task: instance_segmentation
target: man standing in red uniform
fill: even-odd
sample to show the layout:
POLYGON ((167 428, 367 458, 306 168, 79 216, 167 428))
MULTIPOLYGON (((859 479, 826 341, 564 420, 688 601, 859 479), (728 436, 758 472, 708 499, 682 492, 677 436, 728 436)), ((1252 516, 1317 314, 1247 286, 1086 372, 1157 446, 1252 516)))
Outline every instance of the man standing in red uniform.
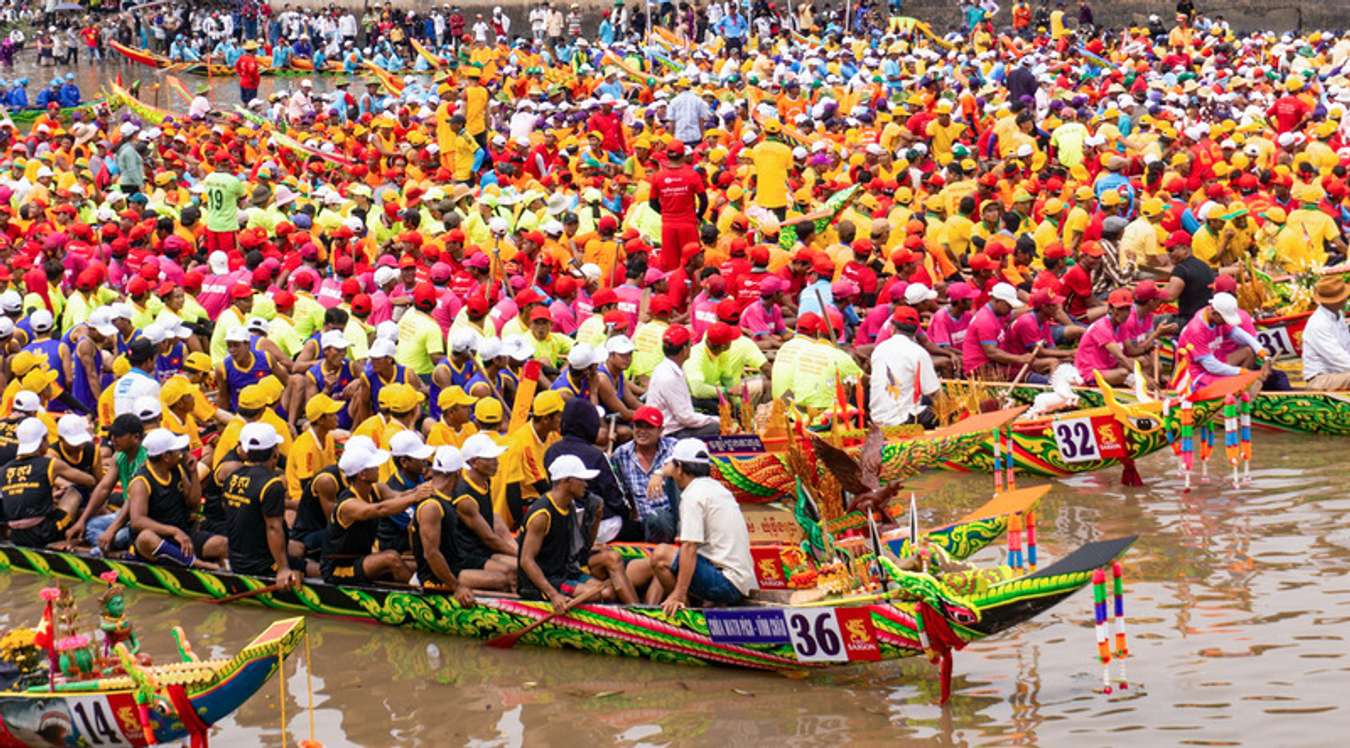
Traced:
POLYGON ((254 40, 248 40, 243 46, 243 53, 235 64, 235 71, 239 81, 241 101, 246 106, 256 97, 260 82, 260 73, 258 63, 254 54, 258 45, 254 40))
POLYGON ((685 146, 676 139, 666 148, 667 165, 651 177, 650 207, 662 216, 662 244, 658 259, 658 267, 665 272, 679 268, 682 248, 687 243, 699 241, 697 220, 707 209, 708 201, 704 179, 695 169, 684 162, 685 146))

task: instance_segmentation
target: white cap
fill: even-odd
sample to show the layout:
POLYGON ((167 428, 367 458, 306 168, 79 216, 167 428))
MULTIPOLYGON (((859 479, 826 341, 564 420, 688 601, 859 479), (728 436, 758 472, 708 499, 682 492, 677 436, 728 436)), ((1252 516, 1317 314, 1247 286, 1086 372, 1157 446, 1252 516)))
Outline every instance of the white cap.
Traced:
POLYGON ((132 411, 141 421, 152 420, 161 416, 161 402, 157 396, 144 395, 136 398, 133 402, 132 411))
POLYGON ((387 339, 382 338, 375 341, 370 347, 368 353, 369 358, 375 358, 394 357, 396 353, 396 347, 394 343, 387 339))
POLYGON ((216 275, 226 275, 229 271, 229 265, 228 256, 224 251, 216 250, 211 253, 208 257, 208 265, 212 273, 216 275))
POLYGON ((72 413, 68 413, 59 418, 57 426, 58 434, 62 441, 73 446, 78 446, 91 442, 92 438, 87 421, 82 417, 72 413))
POLYGON ((706 444, 702 440, 695 438, 683 438, 676 442, 672 450, 672 459, 678 462, 706 464, 710 461, 706 444))
POLYGON ((432 466, 433 473, 456 473, 462 469, 465 461, 461 454, 461 450, 451 445, 445 445, 434 449, 434 456, 432 466))
POLYGON ((601 276, 602 272, 598 265, 591 263, 586 263, 581 266, 580 270, 583 276, 588 280, 599 280, 601 276))
POLYGON ((13 320, 7 317, 0 317, 0 338, 8 338, 13 334, 15 327, 13 320))
POLYGON ((13 411, 24 413, 36 413, 41 407, 41 402, 39 396, 33 392, 25 390, 21 390, 15 394, 12 405, 13 411))
POLYGON ((18 441, 17 454, 21 455, 36 452, 48 435, 47 427, 39 418, 29 417, 20 422, 16 430, 16 437, 18 441))
POLYGON ((392 267, 382 266, 375 270, 374 275, 374 282, 376 286, 380 286, 397 281, 400 273, 392 267))
POLYGON ((990 297, 1007 303, 1014 308, 1020 308, 1025 305, 1018 297, 1015 288, 1010 284, 1005 282, 996 284, 990 292, 990 297))
POLYGON ((389 441, 391 454, 396 457, 409 457, 419 460, 426 460, 431 458, 436 451, 434 447, 425 444, 417 431, 405 430, 394 435, 389 441))
POLYGON ((492 233, 500 235, 506 234, 509 230, 509 226, 504 218, 499 216, 495 216, 489 220, 489 227, 492 233))
POLYGON ((534 354, 534 346, 526 340, 525 336, 515 335, 507 337, 503 343, 503 352, 515 361, 522 362, 528 361, 534 354))
POLYGON ((1226 324, 1236 326, 1241 324, 1241 318, 1238 312, 1239 308, 1237 300, 1232 294, 1225 292, 1221 292, 1214 295, 1211 300, 1210 305, 1214 310, 1220 314, 1226 324))
POLYGON ((506 448, 500 445, 488 435, 484 433, 478 433, 468 437, 463 444, 461 451, 465 463, 475 459, 489 459, 496 458, 503 454, 506 448))
POLYGON ((631 353, 636 349, 629 336, 620 334, 609 338, 605 343, 604 348, 607 353, 623 355, 631 353))
MULTIPOLYGON (((130 305, 126 303, 115 303, 110 308, 110 314, 109 318, 110 322, 119 319, 131 320, 134 315, 130 305)), ((4 303, 1 295, 0 297, 0 304, 4 303)))
POLYGON ((554 482, 571 478, 583 480, 591 480, 599 475, 599 470, 587 469, 580 459, 574 455, 566 454, 556 458, 548 467, 550 480, 554 482))
POLYGON ((321 348, 334 348, 345 349, 349 347, 350 343, 341 331, 334 330, 324 331, 320 338, 321 348))
POLYGON ((0 310, 7 312, 19 312, 22 308, 22 298, 17 291, 11 289, 0 293, 0 310))
POLYGON ((52 313, 46 309, 39 309, 34 311, 30 318, 30 323, 35 332, 46 332, 52 329, 54 321, 52 313))
POLYGON ((584 343, 579 343, 571 349, 567 357, 568 366, 573 369, 583 369, 598 363, 597 358, 597 352, 591 345, 584 343))
POLYGON ((487 361, 505 354, 503 342, 498 337, 484 339, 479 346, 478 354, 482 360, 487 361))
POLYGON ((391 320, 385 320, 377 325, 375 330, 377 338, 390 340, 396 342, 398 337, 398 323, 391 320))
POLYGON ((250 342, 251 336, 248 328, 242 325, 231 329, 225 334, 225 342, 230 343, 240 342, 245 343, 250 342))
POLYGON ((379 467, 389 460, 391 454, 387 451, 375 448, 365 449, 353 449, 349 441, 339 462, 339 469, 347 476, 355 476, 366 470, 379 467))
POLYGON ((240 445, 245 452, 267 450, 282 444, 283 440, 271 424, 260 422, 246 424, 241 428, 239 438, 240 445))
POLYGON ((248 332, 260 335, 267 335, 269 332, 269 323, 263 318, 258 316, 248 318, 245 326, 248 332))
POLYGON ((935 299, 939 296, 937 293, 926 285, 922 283, 911 283, 905 288, 904 299, 907 305, 912 305, 935 299))
POLYGON ((165 428, 156 428, 147 433, 142 444, 148 456, 153 457, 159 456, 168 452, 187 448, 190 439, 185 435, 178 435, 165 428))
POLYGON ((167 336, 167 332, 159 323, 152 323, 143 329, 141 335, 152 343, 157 345, 163 342, 167 336))
POLYGON ((450 338, 450 347, 453 352, 462 352, 474 350, 477 346, 478 335, 472 330, 465 328, 460 328, 452 331, 450 338))

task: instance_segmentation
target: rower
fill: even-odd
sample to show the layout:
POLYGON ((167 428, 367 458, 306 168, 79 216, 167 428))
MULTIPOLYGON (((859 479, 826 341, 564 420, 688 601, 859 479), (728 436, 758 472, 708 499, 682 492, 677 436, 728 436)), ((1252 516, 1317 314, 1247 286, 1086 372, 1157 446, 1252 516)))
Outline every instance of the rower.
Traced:
POLYGON ((461 448, 466 439, 477 433, 478 428, 472 421, 472 408, 479 400, 469 395, 458 385, 452 385, 441 390, 438 396, 440 413, 439 420, 426 420, 423 427, 427 443, 434 447, 448 445, 461 448))
MULTIPOLYGON (((466 561, 464 540, 466 535, 463 510, 456 510, 456 502, 471 504, 475 502, 451 498, 461 480, 459 476, 465 462, 459 449, 447 445, 437 449, 433 460, 431 484, 435 487, 435 495, 419 504, 410 528, 410 538, 418 569, 418 578, 425 590, 449 590, 459 602, 466 605, 473 602, 472 588, 509 590, 515 581, 515 564, 512 556, 510 570, 476 567, 466 561)), ((474 516, 482 520, 474 509, 474 516)))
MULTIPOLYGON (((386 487, 396 492, 406 492, 422 484, 430 477, 428 468, 437 448, 425 444, 417 431, 405 430, 394 435, 390 440, 389 446, 394 466, 393 472, 385 481, 386 487)), ((377 537, 381 549, 397 551, 403 553, 409 550, 409 526, 413 512, 412 507, 407 511, 380 519, 377 537)))
MULTIPOLYGON (((526 515, 524 537, 519 550, 518 592, 523 599, 548 600, 556 613, 565 611, 571 597, 590 595, 602 582, 572 566, 575 529, 574 503, 586 494, 587 481, 594 479, 600 472, 586 469, 580 459, 572 455, 562 455, 547 467, 552 487, 532 503, 526 515)), ((612 586, 601 597, 613 597, 612 586)))
POLYGON ((223 496, 228 520, 230 570, 234 573, 257 576, 274 576, 277 583, 293 586, 303 580, 303 573, 294 568, 288 554, 288 540, 284 516, 286 507, 285 479, 277 468, 281 438, 270 424, 252 422, 241 430, 239 448, 244 461, 225 479, 223 496))
POLYGON ((346 404, 335 400, 322 392, 305 402, 305 419, 310 426, 291 443, 291 454, 286 460, 286 495, 293 501, 299 501, 309 483, 320 470, 337 463, 337 444, 333 434, 338 430, 338 419, 346 404))
POLYGON ((390 579, 404 584, 411 578, 412 572, 397 552, 389 550, 374 551, 374 547, 380 519, 405 511, 434 492, 429 483, 405 493, 395 493, 379 482, 380 469, 390 460, 390 452, 369 445, 355 442, 355 437, 346 445, 339 467, 345 479, 329 520, 328 535, 320 556, 320 568, 324 581, 331 583, 364 583, 390 579))
POLYGON ((395 363, 396 345, 391 341, 384 339, 378 339, 369 348, 368 361, 360 377, 368 396, 361 401, 360 413, 353 413, 360 423, 361 415, 371 413, 376 407, 383 408, 382 391, 386 388, 400 384, 409 386, 420 395, 424 393, 425 386, 420 378, 409 369, 395 363))
POLYGON ((0 501, 9 531, 9 540, 15 545, 40 548, 62 540, 64 532, 77 514, 81 498, 78 487, 91 488, 96 481, 90 473, 75 469, 61 460, 47 455, 48 428, 40 419, 26 416, 18 425, 15 432, 17 443, 17 458, 2 467, 3 481, 0 485, 0 501), (55 493, 58 478, 71 484, 59 497, 55 493))
POLYGON ((734 605, 757 588, 747 527, 735 499, 726 487, 710 477, 710 460, 706 446, 700 439, 686 438, 676 442, 665 473, 680 488, 678 546, 659 546, 652 556, 652 567, 661 588, 670 591, 661 606, 668 616, 687 606, 691 597, 716 605, 734 605))
POLYGON ((1319 305, 1309 318, 1303 333, 1302 363, 1304 379, 1310 388, 1320 390, 1350 390, 1350 334, 1342 312, 1350 292, 1342 278, 1329 276, 1319 280, 1313 290, 1313 299, 1319 305))
POLYGON ((271 355, 258 350, 253 344, 251 334, 246 326, 241 325, 229 331, 225 338, 228 355, 216 369, 217 389, 217 403, 220 408, 238 411, 240 394, 245 387, 256 384, 269 375, 275 375, 283 384, 290 376, 282 363, 273 359, 271 355))
POLYGON ((199 510, 203 497, 194 459, 187 454, 188 438, 160 428, 147 433, 143 443, 147 460, 130 482, 127 489, 128 518, 135 538, 133 545, 138 556, 148 560, 171 561, 184 567, 199 566, 214 568, 227 558, 227 537, 193 529, 193 514, 199 510), (203 563, 199 556, 210 560, 203 563))
POLYGON ((460 567, 466 570, 481 570, 489 573, 500 572, 506 575, 505 587, 492 587, 496 589, 513 588, 516 581, 518 545, 504 522, 497 521, 491 501, 493 480, 498 480, 499 459, 506 449, 486 434, 475 434, 467 439, 460 451, 464 467, 452 484, 450 494, 457 518, 455 544, 460 567))
MULTIPOLYGON (((347 359, 347 350, 350 344, 339 330, 326 330, 320 335, 322 360, 311 365, 305 373, 305 402, 310 402, 320 393, 334 400, 348 400, 357 390, 351 384, 359 378, 351 359, 347 359)), ((337 428, 350 429, 354 424, 350 406, 344 401, 342 409, 337 413, 337 428)))
POLYGON ((106 471, 94 488, 80 516, 67 532, 69 540, 77 540, 82 533, 85 541, 102 553, 129 548, 131 544, 131 531, 126 527, 128 504, 124 501, 116 513, 102 513, 103 506, 115 488, 119 488, 125 498, 131 478, 140 470, 146 459, 146 451, 142 445, 146 429, 134 414, 127 413, 115 418, 108 429, 112 450, 112 470, 106 471))
POLYGON ((1124 326, 1132 311, 1134 301, 1132 293, 1127 289, 1117 289, 1108 296, 1108 313, 1091 323, 1081 340, 1074 359, 1074 364, 1085 383, 1095 383, 1094 374, 1099 372, 1108 384, 1117 386, 1131 382, 1136 358, 1151 348, 1158 333, 1156 329, 1140 340, 1129 339, 1124 326))

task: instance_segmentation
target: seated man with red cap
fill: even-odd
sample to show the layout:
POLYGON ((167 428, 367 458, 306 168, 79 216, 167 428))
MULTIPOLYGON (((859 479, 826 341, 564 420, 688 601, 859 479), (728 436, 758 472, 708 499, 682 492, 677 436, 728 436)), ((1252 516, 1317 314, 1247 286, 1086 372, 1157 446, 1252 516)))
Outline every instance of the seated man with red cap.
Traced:
POLYGON ((1108 296, 1108 313, 1091 324, 1083 335, 1074 359, 1074 364, 1085 384, 1095 384, 1095 373, 1100 373, 1107 383, 1113 385, 1132 385, 1136 359, 1153 346, 1161 328, 1152 329, 1141 341, 1128 339, 1127 321, 1131 315, 1134 301, 1133 294, 1127 289, 1117 289, 1108 296))
POLYGON ((937 428, 938 420, 931 406, 931 398, 941 387, 931 356, 915 339, 920 330, 920 315, 912 306, 896 306, 890 319, 895 331, 888 339, 876 346, 872 353, 869 401, 869 412, 872 420, 883 426, 895 426, 908 423, 920 423, 927 429, 937 428))
POLYGON ((709 328, 703 340, 694 345, 689 358, 683 365, 691 395, 696 406, 705 411, 716 412, 720 395, 731 399, 747 396, 750 402, 756 402, 764 391, 771 371, 768 359, 756 344, 742 333, 740 328, 719 320, 709 328))

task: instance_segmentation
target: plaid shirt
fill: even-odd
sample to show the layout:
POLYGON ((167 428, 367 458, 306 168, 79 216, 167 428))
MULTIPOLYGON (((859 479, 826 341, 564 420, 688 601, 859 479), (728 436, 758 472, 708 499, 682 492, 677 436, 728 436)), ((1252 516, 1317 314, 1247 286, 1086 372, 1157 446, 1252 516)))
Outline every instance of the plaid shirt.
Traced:
POLYGON ((633 498, 641 516, 646 517, 669 506, 669 501, 664 493, 651 499, 647 496, 647 486, 651 476, 661 469, 671 458, 675 439, 668 437, 661 437, 650 471, 644 470, 637 459, 635 442, 630 441, 616 449, 612 456, 611 461, 617 475, 624 485, 625 489, 633 498))

